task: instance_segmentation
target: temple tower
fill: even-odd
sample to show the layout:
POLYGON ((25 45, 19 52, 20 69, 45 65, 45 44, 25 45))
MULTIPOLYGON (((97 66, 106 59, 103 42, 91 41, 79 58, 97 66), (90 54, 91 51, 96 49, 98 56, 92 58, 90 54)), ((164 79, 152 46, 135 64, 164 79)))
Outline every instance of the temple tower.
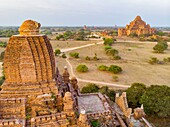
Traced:
POLYGON ((46 35, 40 35, 39 33, 40 23, 31 20, 27 20, 20 26, 19 30, 20 34, 19 35, 15 35, 10 38, 5 52, 4 63, 4 72, 6 80, 5 81, 2 86, 2 90, 0 93, 0 97, 10 98, 11 97, 25 97, 30 95, 34 95, 38 96, 39 95, 51 93, 51 92, 57 94, 58 92, 57 88, 55 85, 56 83, 54 79, 55 77, 55 60, 52 47, 46 35))

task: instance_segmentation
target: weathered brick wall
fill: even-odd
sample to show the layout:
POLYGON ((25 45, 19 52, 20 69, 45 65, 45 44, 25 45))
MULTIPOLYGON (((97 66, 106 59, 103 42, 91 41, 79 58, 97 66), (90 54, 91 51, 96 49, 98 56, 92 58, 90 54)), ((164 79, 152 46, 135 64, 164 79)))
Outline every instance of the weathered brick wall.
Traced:
POLYGON ((25 118, 26 114, 25 113, 26 99, 0 99, 0 119, 5 119, 14 118, 12 119, 17 118, 25 118))
POLYGON ((25 127, 25 120, 23 119, 2 119, 4 120, 0 120, 0 127, 25 127))
POLYGON ((35 117, 31 118, 31 127, 40 126, 46 127, 48 125, 54 126, 58 126, 60 127, 60 126, 64 127, 64 126, 68 127, 66 126, 69 125, 68 118, 67 120, 67 115, 64 113, 59 113, 54 115, 50 115, 35 117))

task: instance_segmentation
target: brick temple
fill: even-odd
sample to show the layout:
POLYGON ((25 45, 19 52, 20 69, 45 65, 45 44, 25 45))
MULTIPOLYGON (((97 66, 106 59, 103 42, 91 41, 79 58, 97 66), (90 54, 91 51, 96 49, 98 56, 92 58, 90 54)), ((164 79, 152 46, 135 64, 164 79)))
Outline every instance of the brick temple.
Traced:
MULTIPOLYGON (((68 71, 66 66, 63 75, 60 75, 59 71, 55 64, 56 62, 51 44, 47 36, 39 34, 40 24, 35 21, 31 20, 27 20, 20 26, 19 30, 20 34, 18 35, 13 35, 9 40, 7 47, 5 51, 4 63, 4 67, 5 81, 2 86, 2 90, 0 92, 0 127, 91 127, 92 125, 90 121, 97 120, 101 120, 101 127, 123 127, 136 125, 131 120, 131 116, 133 119, 132 109, 128 108, 127 102, 126 98, 125 93, 121 96, 117 95, 116 100, 117 103, 111 102, 107 96, 99 93, 92 94, 80 94, 77 79, 73 77, 70 79, 68 71)), ((141 116, 137 115, 143 113, 143 109, 136 111, 136 115, 140 117, 134 120, 138 121, 142 119, 144 115, 141 116)), ((141 124, 145 126, 145 123, 141 124)))
POLYGON ((139 36, 139 35, 154 34, 156 31, 156 29, 150 27, 150 25, 143 21, 140 16, 138 16, 128 25, 126 25, 126 28, 119 28, 118 31, 118 36, 128 36, 132 34, 135 34, 139 36))

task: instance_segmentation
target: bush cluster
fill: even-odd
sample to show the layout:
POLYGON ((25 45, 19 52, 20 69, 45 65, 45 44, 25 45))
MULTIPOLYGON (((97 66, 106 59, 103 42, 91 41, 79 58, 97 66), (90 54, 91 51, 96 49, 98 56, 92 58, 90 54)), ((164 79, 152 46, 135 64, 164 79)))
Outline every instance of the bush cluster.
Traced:
POLYGON ((114 49, 110 46, 108 46, 108 45, 104 47, 105 51, 108 56, 111 56, 111 59, 116 60, 120 60, 122 58, 117 54, 119 53, 118 50, 114 49))
POLYGON ((117 74, 121 72, 122 72, 122 68, 116 65, 110 65, 109 67, 104 65, 100 65, 99 67, 98 65, 98 70, 103 71, 107 71, 111 72, 115 74, 117 74))
POLYGON ((159 60, 159 59, 155 57, 151 57, 148 62, 153 65, 154 64, 166 64, 170 63, 170 57, 164 58, 163 60, 159 60))
POLYGON ((77 66, 76 69, 78 72, 87 72, 88 71, 88 67, 86 65, 82 64, 81 64, 77 66))
POLYGON ((112 38, 103 38, 104 42, 104 46, 105 45, 111 46, 114 42, 114 39, 112 38))
POLYGON ((96 61, 100 59, 98 58, 96 52, 93 57, 86 56, 85 59, 86 60, 91 61, 89 60, 93 60, 96 61))
POLYGON ((60 49, 55 49, 55 56, 57 56, 61 54, 61 53, 60 49))
POLYGON ((168 47, 168 46, 167 42, 158 42, 153 48, 154 52, 157 53, 163 53, 165 49, 166 50, 168 47))
POLYGON ((75 52, 73 52, 69 54, 71 57, 75 58, 79 58, 79 53, 75 52))

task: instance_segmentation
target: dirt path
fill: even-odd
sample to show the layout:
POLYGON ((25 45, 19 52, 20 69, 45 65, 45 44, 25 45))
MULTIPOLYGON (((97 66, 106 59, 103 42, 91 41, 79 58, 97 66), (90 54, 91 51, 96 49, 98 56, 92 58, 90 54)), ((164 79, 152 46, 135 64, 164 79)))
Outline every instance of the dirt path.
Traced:
POLYGON ((69 48, 61 49, 61 52, 65 52, 72 51, 74 50, 83 48, 91 46, 98 44, 103 44, 105 42, 101 41, 100 42, 89 44, 81 46, 69 48))
MULTIPOLYGON (((127 85, 123 85, 111 83, 103 82, 96 81, 90 80, 81 79, 76 76, 74 72, 73 67, 69 60, 69 56, 67 54, 67 58, 65 59, 67 63, 69 66, 71 74, 71 76, 76 77, 79 82, 92 83, 98 84, 105 85, 113 87, 123 88, 127 88, 131 86, 127 85)), ((92 46, 98 44, 103 44, 103 41, 100 42, 91 44, 89 44, 77 47, 65 49, 61 49, 62 52, 66 52, 78 49, 87 47, 92 46)))
POLYGON ((102 82, 90 80, 81 79, 76 76, 73 70, 73 68, 69 60, 69 58, 67 55, 66 62, 68 63, 70 70, 72 76, 75 77, 76 77, 76 78, 79 82, 92 83, 96 84, 105 85, 113 87, 123 88, 127 88, 131 86, 125 85, 116 84, 112 83, 102 82))

